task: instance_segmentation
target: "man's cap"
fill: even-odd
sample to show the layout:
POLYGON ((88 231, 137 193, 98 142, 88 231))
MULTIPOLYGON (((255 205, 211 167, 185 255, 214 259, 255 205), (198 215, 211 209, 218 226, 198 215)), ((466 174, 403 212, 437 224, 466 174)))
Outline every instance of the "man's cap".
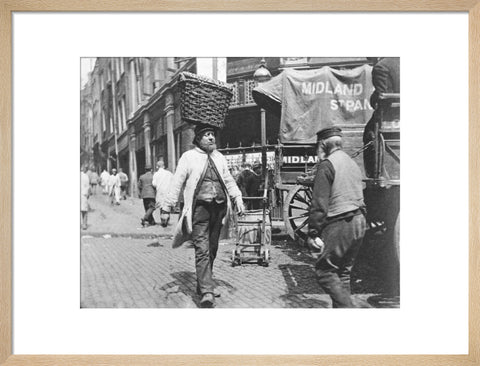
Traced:
POLYGON ((338 127, 327 127, 329 128, 325 128, 317 132, 317 141, 322 140, 324 140, 333 136, 342 136, 342 130, 338 127))
POLYGON ((199 136, 208 131, 212 131, 215 133, 217 132, 218 128, 208 124, 197 124, 194 130, 195 137, 199 136))
POLYGON ((146 171, 147 170, 152 168, 151 164, 147 163, 145 166, 146 171))

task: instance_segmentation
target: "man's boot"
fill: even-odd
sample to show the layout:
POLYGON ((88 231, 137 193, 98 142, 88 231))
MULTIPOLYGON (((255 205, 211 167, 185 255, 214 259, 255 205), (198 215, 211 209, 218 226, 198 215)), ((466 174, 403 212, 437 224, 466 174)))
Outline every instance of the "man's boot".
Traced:
POLYGON ((215 304, 215 302, 214 297, 212 293, 205 293, 202 297, 200 304, 201 308, 213 308, 215 304))

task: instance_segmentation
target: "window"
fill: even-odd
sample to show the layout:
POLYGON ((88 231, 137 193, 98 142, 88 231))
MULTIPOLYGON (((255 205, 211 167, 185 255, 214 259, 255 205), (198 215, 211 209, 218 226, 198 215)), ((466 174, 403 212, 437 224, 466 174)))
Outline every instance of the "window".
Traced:
POLYGON ((125 97, 123 96, 118 103, 117 109, 118 113, 119 125, 119 132, 123 132, 127 127, 126 119, 125 102, 125 97))
POLYGON ((121 110, 122 120, 124 125, 123 126, 124 128, 122 129, 126 129, 127 127, 126 110, 125 96, 122 96, 121 101, 121 110))
POLYGON ((182 137, 181 130, 178 132, 174 133, 175 143, 175 148, 176 162, 177 160, 177 163, 180 158, 182 153, 181 149, 182 137))
POLYGON ((255 87, 255 81, 252 79, 248 80, 245 80, 245 104, 250 104, 255 103, 253 98, 252 96, 252 92, 255 87))
POLYGON ((118 118, 119 132, 122 132, 124 129, 123 116, 121 112, 121 102, 120 100, 117 104, 117 114, 118 118))
POLYGON ((120 58, 119 59, 119 65, 120 75, 124 73, 125 72, 124 67, 124 61, 122 57, 120 58))
POLYGON ((254 79, 249 79, 245 80, 244 79, 240 80, 237 80, 229 84, 233 85, 233 96, 230 105, 232 107, 247 105, 254 103, 253 97, 252 96, 252 92, 256 85, 254 79))
POLYGON ((115 71, 116 81, 118 81, 119 80, 121 75, 120 68, 120 58, 115 58, 115 71))
POLYGON ((110 132, 113 133, 114 131, 113 119, 111 115, 110 116, 109 120, 110 124, 110 132))
POLYGON ((233 95, 230 106, 237 106, 240 104, 239 100, 238 83, 236 80, 232 85, 233 87, 233 95))
POLYGON ((152 89, 150 88, 151 82, 150 84, 151 74, 151 63, 149 58, 144 58, 142 63, 143 65, 143 80, 144 78, 143 87, 143 91, 144 95, 150 96, 152 93, 152 89))
POLYGON ((102 131, 105 132, 106 130, 105 112, 102 110, 101 116, 102 126, 102 131))

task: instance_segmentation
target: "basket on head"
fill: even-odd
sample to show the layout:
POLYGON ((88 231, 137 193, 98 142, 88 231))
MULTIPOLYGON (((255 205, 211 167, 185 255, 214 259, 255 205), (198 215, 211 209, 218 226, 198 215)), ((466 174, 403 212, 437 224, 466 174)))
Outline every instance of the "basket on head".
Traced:
POLYGON ((181 94, 181 114, 184 121, 195 124, 209 124, 218 128, 223 128, 225 119, 231 99, 233 95, 233 87, 223 82, 186 72, 182 72, 179 76, 179 83, 181 94))

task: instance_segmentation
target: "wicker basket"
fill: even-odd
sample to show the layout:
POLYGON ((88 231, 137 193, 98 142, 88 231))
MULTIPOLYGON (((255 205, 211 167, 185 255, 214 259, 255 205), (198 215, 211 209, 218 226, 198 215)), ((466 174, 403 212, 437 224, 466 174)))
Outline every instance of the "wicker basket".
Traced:
POLYGON ((233 95, 233 87, 225 83, 187 72, 184 72, 179 75, 179 84, 181 92, 181 109, 182 119, 187 122, 196 124, 203 123, 212 125, 219 128, 223 128, 225 119, 231 99, 233 95))

